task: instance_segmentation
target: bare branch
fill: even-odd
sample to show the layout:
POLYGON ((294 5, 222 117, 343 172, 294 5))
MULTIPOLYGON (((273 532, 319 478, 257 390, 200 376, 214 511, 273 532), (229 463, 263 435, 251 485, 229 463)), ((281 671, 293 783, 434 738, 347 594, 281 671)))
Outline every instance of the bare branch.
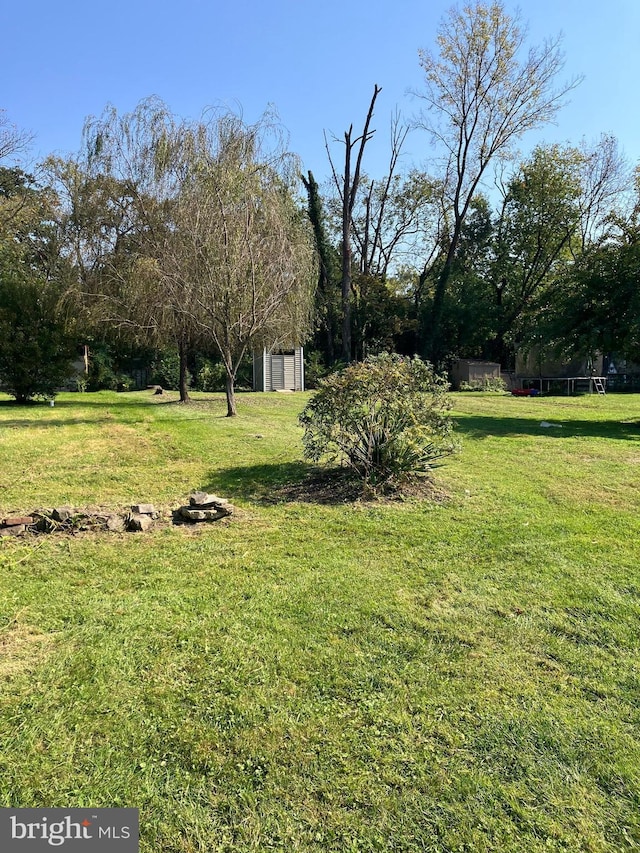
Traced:
POLYGON ((447 174, 453 217, 446 259, 437 283, 430 323, 430 357, 436 364, 443 355, 440 334, 442 308, 453 261, 457 251, 464 221, 469 211, 471 202, 491 161, 508 156, 514 144, 524 133, 553 119, 569 92, 579 84, 579 77, 557 86, 556 79, 564 64, 559 38, 530 49, 524 59, 520 59, 526 33, 517 14, 511 17, 500 0, 488 3, 477 0, 474 4, 452 9, 441 26, 438 38, 439 52, 419 51, 420 63, 424 73, 425 87, 419 94, 427 106, 417 122, 446 153, 450 169, 447 174))
POLYGON ((9 121, 5 110, 0 109, 0 162, 8 157, 12 157, 22 152, 27 149, 33 140, 34 135, 26 131, 21 130, 14 124, 9 121))

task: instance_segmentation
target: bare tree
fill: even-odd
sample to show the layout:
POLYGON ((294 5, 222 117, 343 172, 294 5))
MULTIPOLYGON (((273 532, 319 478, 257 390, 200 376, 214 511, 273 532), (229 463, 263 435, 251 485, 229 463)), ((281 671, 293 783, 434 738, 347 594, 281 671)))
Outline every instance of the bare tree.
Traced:
POLYGON ((370 181, 367 194, 361 201, 353 216, 353 240, 360 273, 383 280, 399 266, 414 267, 417 259, 423 260, 425 253, 437 239, 437 224, 441 195, 441 189, 438 183, 419 170, 413 169, 405 174, 389 174, 379 181, 370 181))
POLYGON ((440 184, 425 173, 415 168, 407 172, 400 172, 400 159, 410 128, 396 111, 392 117, 391 124, 388 172, 381 180, 362 179, 369 186, 365 195, 361 195, 352 216, 353 241, 360 272, 384 280, 392 269, 402 266, 415 266, 416 257, 424 257, 426 248, 437 242, 437 222, 442 193, 440 184))
POLYGON ((515 143, 524 133, 553 119, 569 91, 578 84, 578 78, 559 86, 555 82, 564 63, 559 39, 544 42, 541 46, 531 48, 521 60, 526 34, 518 15, 509 16, 502 2, 477 2, 452 9, 439 28, 437 54, 427 50, 420 51, 420 64, 424 73, 425 88, 417 94, 427 105, 417 123, 429 133, 444 155, 443 173, 451 219, 444 260, 436 281, 429 330, 429 355, 436 364, 442 356, 441 323, 444 299, 465 220, 472 200, 490 163, 497 158, 507 156, 515 143))
POLYGON ((595 144, 589 145, 583 142, 580 150, 582 158, 581 180, 579 241, 576 253, 583 253, 588 246, 599 242, 608 230, 612 213, 621 207, 620 202, 627 196, 633 184, 631 171, 615 137, 609 134, 603 134, 595 144))
POLYGON ((33 135, 25 131, 21 130, 14 124, 9 121, 5 110, 0 109, 0 162, 6 158, 22 152, 26 149, 33 139, 33 135))
MULTIPOLYGON (((373 291, 384 293, 385 282, 389 274, 398 272, 402 268, 415 267, 415 258, 424 258, 426 244, 434 238, 434 221, 440 195, 434 182, 425 174, 415 169, 407 173, 400 172, 402 150, 410 130, 397 111, 391 117, 388 171, 380 180, 370 179, 362 169, 364 146, 373 133, 365 123, 367 132, 354 141, 352 127, 345 135, 345 142, 359 143, 358 151, 359 159, 345 195, 345 176, 353 159, 352 153, 345 149, 346 171, 339 176, 327 144, 335 192, 329 201, 335 232, 340 235, 342 319, 348 318, 350 339, 342 357, 357 355, 353 339, 357 326, 361 337, 368 324, 367 314, 373 303, 369 298, 373 291), (358 319, 352 322, 354 308, 358 319)), ((309 214, 314 226, 319 256, 325 255, 326 238, 318 221, 318 188, 312 180, 305 181, 309 197, 309 214)), ((331 318, 325 308, 323 314, 329 333, 331 318)), ((377 86, 368 112, 370 118, 377 91, 377 86)), ((323 275, 320 290, 326 289, 327 276, 323 275)))
POLYGON ((353 125, 344 133, 345 155, 343 174, 339 176, 334 164, 326 137, 325 142, 334 180, 341 202, 341 234, 342 268, 341 283, 342 305, 342 355, 344 360, 350 362, 352 357, 351 336, 352 251, 352 218, 360 183, 362 161, 366 145, 375 131, 369 129, 377 97, 382 89, 374 84, 374 90, 361 135, 353 138, 353 125), (355 165, 351 165, 355 150, 355 165))
POLYGON ((362 214, 358 222, 352 212, 353 237, 358 250, 360 271, 365 275, 386 276, 394 249, 411 227, 412 216, 406 216, 407 208, 400 212, 397 202, 408 201, 406 193, 399 192, 400 179, 396 172, 403 145, 409 132, 409 127, 401 121, 399 114, 396 110, 391 122, 391 143, 388 174, 379 182, 371 180, 364 201, 362 214), (395 228, 389 234, 387 210, 396 202, 395 228))

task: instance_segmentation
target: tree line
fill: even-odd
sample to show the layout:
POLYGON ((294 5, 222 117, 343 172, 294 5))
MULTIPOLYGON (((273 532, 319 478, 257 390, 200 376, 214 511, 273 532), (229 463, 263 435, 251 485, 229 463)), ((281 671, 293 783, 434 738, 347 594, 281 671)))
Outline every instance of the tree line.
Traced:
MULTIPOLYGON (((228 416, 236 415, 235 385, 240 365, 247 354, 257 347, 282 345, 304 339, 311 328, 316 262, 310 227, 303 209, 296 203, 297 160, 283 148, 280 130, 268 114, 251 126, 231 112, 212 113, 198 122, 177 119, 157 98, 149 98, 128 115, 119 115, 112 107, 85 125, 83 150, 76 158, 49 158, 44 165, 47 184, 40 187, 18 169, 4 209, 10 246, 17 222, 10 212, 11 205, 30 211, 23 249, 13 252, 12 269, 21 269, 21 292, 13 293, 14 312, 6 318, 18 329, 29 280, 40 293, 57 295, 56 328, 77 334, 82 330, 99 336, 101 328, 127 346, 174 347, 178 356, 180 401, 188 403, 187 361, 196 351, 215 352, 224 369, 228 416), (53 258, 61 265, 54 273, 45 266, 53 258), (34 255, 35 243, 42 244, 43 253, 34 255), (40 240, 45 222, 49 240, 40 240), (39 204, 23 204, 28 197, 39 204), (45 212, 37 206, 47 201, 45 212)), ((31 321, 16 339, 10 361, 14 364, 32 326, 31 321)), ((14 374, 7 384, 20 400, 26 397, 14 374)))
MULTIPOLYGON (((520 16, 508 14, 501 2, 476 2, 451 11, 442 22, 434 49, 418 53, 424 84, 416 94, 423 109, 411 122, 392 116, 387 174, 375 179, 366 172, 367 146, 375 131, 375 112, 381 87, 375 86, 360 130, 351 125, 340 139, 325 139, 330 175, 322 186, 286 147, 281 127, 269 112, 252 125, 233 112, 210 110, 195 122, 176 117, 155 97, 122 116, 113 107, 86 122, 81 151, 73 157, 49 157, 34 177, 16 166, 0 165, 0 381, 19 400, 52 393, 62 379, 72 346, 84 337, 112 351, 175 350, 181 401, 189 401, 188 371, 198 353, 212 357, 224 379, 229 416, 236 413, 235 387, 242 365, 252 350, 306 341, 316 375, 384 351, 421 356, 442 370, 457 356, 493 359, 510 369, 516 353, 536 347, 561 355, 612 352, 640 362, 638 287, 640 189, 637 177, 610 134, 590 143, 540 144, 524 157, 517 151, 523 135, 552 121, 579 80, 560 81, 563 61, 559 39, 528 48, 520 16), (403 145, 418 133, 431 144, 428 166, 403 169, 403 145)), ((30 141, 0 113, 0 162, 24 149, 30 141)))

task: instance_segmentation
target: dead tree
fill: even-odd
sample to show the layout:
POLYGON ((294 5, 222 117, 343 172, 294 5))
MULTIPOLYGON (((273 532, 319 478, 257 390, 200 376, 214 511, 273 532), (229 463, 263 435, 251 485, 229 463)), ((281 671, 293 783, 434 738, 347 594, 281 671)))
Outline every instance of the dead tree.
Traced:
POLYGON ((375 131, 369 129, 377 97, 382 88, 374 84, 374 90, 361 136, 353 138, 353 125, 344 133, 345 153, 344 171, 342 176, 338 176, 325 136, 325 144, 335 182, 341 202, 342 218, 342 261, 341 284, 342 323, 342 356, 345 361, 351 361, 351 325, 352 253, 351 239, 352 231, 352 217, 359 187, 362 161, 366 144, 372 137, 375 131), (355 148, 355 166, 352 173, 352 163, 355 148))

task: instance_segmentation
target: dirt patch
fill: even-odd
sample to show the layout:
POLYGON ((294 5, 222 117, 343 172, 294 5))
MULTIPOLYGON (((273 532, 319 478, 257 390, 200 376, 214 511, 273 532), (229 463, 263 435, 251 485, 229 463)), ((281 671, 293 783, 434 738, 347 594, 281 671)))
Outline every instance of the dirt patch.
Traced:
POLYGON ((428 476, 417 476, 399 486, 388 486, 384 491, 376 492, 366 486, 346 468, 332 468, 310 472, 303 480, 286 484, 271 491, 267 502, 297 502, 332 505, 358 502, 377 503, 390 503, 414 499, 443 503, 447 501, 449 497, 445 491, 435 485, 428 476))

